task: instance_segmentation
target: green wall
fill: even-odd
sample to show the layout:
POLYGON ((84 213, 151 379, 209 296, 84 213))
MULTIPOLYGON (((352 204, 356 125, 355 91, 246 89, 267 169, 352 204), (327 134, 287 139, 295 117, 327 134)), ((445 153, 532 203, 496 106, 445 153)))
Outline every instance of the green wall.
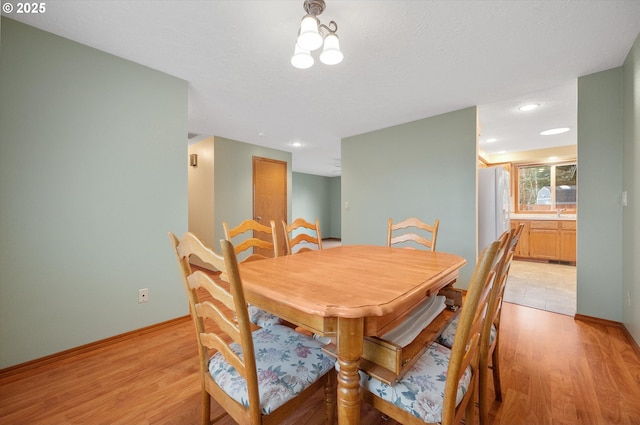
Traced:
POLYGON ((185 166, 187 149, 187 85, 184 81, 2 17, 2 53, 0 65, 0 369, 188 314, 186 298, 166 232, 184 233, 187 223, 187 171, 185 166), (137 298, 139 288, 149 288, 149 302, 138 305, 137 298))
MULTIPOLYGON (((291 219, 292 203, 292 179, 291 164, 292 158, 291 153, 215 136, 214 141, 214 206, 215 236, 216 242, 224 238, 224 232, 222 224, 225 220, 232 228, 244 220, 253 218, 253 156, 268 158, 287 162, 287 189, 288 219, 291 219)), ((281 223, 276 223, 278 231, 281 227, 281 223)), ((215 250, 219 250, 219 244, 215 244, 215 250)))
POLYGON ((623 208, 623 243, 622 247, 623 257, 623 322, 635 340, 640 344, 640 260, 640 202, 640 57, 640 34, 634 44, 623 66, 624 144, 623 153, 623 188, 628 194, 628 206, 623 208))
POLYGON ((320 223, 320 227, 323 238, 340 238, 340 177, 330 177, 293 172, 293 196, 291 220, 300 217, 308 221, 312 222, 317 218, 320 223))
POLYGON ((341 177, 333 177, 330 181, 330 194, 331 198, 330 200, 331 208, 330 215, 331 229, 329 237, 337 238, 341 238, 342 233, 341 226, 341 177))
POLYGON ((457 286, 466 288, 474 266, 476 257, 476 108, 473 107, 343 139, 342 146, 342 239, 344 244, 386 244, 387 221, 389 217, 397 221, 414 215, 429 223, 440 218, 438 250, 455 253, 466 258, 467 264, 463 269, 457 286))
POLYGON ((622 209, 621 205, 623 141, 622 78, 622 67, 578 78, 578 146, 579 186, 577 232, 577 313, 617 321, 622 321, 622 209))

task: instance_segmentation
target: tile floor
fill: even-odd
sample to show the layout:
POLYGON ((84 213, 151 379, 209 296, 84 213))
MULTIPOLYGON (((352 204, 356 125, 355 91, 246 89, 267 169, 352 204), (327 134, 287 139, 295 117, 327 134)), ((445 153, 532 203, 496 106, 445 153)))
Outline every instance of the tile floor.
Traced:
POLYGON ((322 243, 323 247, 323 249, 332 248, 332 247, 341 246, 341 240, 339 239, 334 238, 330 238, 328 239, 323 239, 322 243))
POLYGON ((504 296, 505 301, 521 305, 572 316, 576 314, 576 267, 567 265, 514 260, 510 270, 504 296))

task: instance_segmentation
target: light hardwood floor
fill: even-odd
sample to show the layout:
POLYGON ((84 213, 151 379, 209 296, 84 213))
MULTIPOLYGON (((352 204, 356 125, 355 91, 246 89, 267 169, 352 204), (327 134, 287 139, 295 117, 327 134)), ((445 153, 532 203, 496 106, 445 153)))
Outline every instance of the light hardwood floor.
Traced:
MULTIPOLYGON (((136 337, 31 371, 7 377, 0 381, 0 424, 20 425, 101 424, 143 425, 152 424, 198 424, 200 415, 199 386, 195 337, 191 321, 185 319, 167 328, 136 337)), ((491 417, 496 425, 569 425, 640 424, 640 359, 619 327, 574 320, 568 316, 506 303, 503 314, 500 350, 504 401, 492 403, 491 417)), ((287 424, 305 425, 320 424, 323 420, 323 398, 321 391, 290 418, 287 424)), ((392 420, 386 420, 376 411, 363 405, 361 420, 362 424, 398 424, 392 420)), ((220 423, 227 425, 234 423, 227 418, 220 423)))

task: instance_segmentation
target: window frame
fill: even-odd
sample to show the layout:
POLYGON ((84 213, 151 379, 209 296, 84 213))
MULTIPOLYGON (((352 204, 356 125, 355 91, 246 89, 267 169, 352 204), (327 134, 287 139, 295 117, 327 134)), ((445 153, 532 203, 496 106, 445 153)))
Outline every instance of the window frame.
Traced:
MULTIPOLYGON (((577 167, 577 160, 567 160, 569 161, 549 162, 538 162, 513 164, 512 168, 515 170, 512 179, 512 186, 514 189, 513 195, 514 209, 514 213, 519 214, 557 214, 558 210, 556 204, 556 174, 555 170, 557 166, 575 165, 577 167), (520 168, 530 168, 532 167, 550 167, 550 180, 551 202, 549 210, 524 210, 520 209, 520 168)), ((561 212, 567 214, 577 214, 577 192, 578 188, 577 179, 576 180, 576 203, 574 208, 563 208, 561 212)))

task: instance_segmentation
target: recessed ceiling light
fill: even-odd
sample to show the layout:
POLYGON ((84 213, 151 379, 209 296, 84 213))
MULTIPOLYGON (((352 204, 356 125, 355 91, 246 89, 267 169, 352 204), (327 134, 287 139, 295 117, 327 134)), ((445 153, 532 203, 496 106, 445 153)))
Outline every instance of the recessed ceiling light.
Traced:
POLYGON ((565 128, 556 128, 543 131, 539 134, 544 136, 551 135, 555 135, 564 133, 570 131, 570 128, 569 128, 563 127, 565 128))
POLYGON ((497 154, 505 154, 508 152, 505 150, 500 150, 502 151, 498 151, 497 154))
POLYGON ((264 137, 267 135, 263 132, 259 132, 256 134, 260 137, 264 137))
POLYGON ((291 146, 296 147, 301 147, 303 145, 302 142, 296 141, 297 142, 293 142, 292 141, 291 146))
POLYGON ((490 138, 485 141, 488 143, 493 143, 499 140, 495 138, 490 138))
POLYGON ((539 107, 539 104, 535 103, 530 103, 532 104, 527 104, 520 107, 519 108, 520 111, 530 111, 539 107))

